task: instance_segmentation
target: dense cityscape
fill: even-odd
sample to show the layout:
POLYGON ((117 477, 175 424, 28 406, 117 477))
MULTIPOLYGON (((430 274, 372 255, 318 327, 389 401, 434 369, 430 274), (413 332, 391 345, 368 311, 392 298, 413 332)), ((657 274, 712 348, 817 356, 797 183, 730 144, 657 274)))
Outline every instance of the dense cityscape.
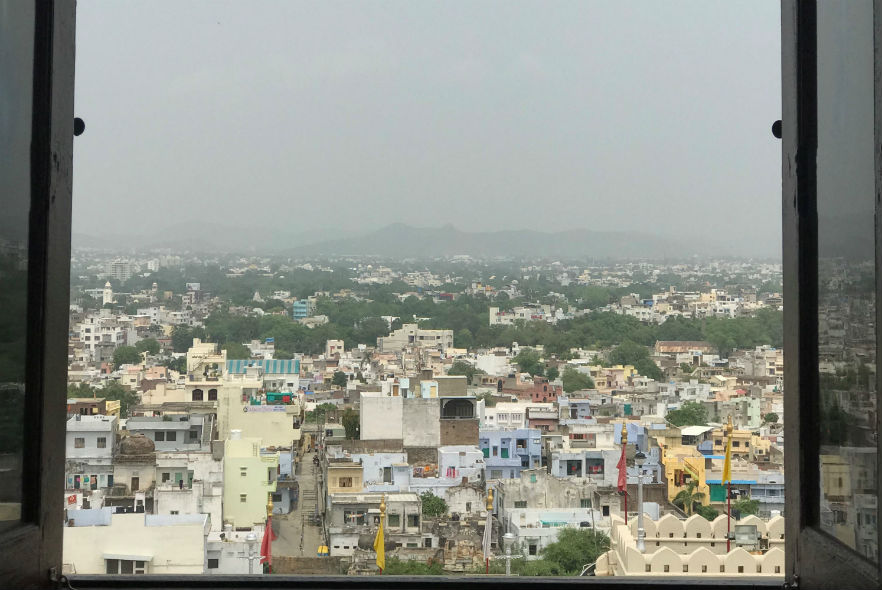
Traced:
MULTIPOLYGON (((459 256, 406 260, 360 257, 201 256, 167 251, 125 255, 81 248, 72 257, 66 486, 65 569, 78 573, 512 574, 517 575, 780 575, 784 564, 783 381, 781 267, 772 261, 697 258, 678 262, 521 260, 459 256)), ((875 540, 857 536, 851 546, 866 552, 875 540)), ((848 471, 848 462, 831 458, 828 470, 848 471)))

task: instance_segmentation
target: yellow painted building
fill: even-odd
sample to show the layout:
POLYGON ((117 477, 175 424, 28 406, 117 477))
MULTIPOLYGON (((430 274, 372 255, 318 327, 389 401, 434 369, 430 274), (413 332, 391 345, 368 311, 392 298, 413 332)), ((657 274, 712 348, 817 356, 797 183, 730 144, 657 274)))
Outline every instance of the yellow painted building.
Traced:
POLYGON ((332 462, 328 464, 327 473, 327 478, 328 494, 343 493, 358 493, 363 491, 363 467, 358 463, 348 461, 343 462, 332 462))
POLYGON ((248 528, 265 523, 269 494, 276 491, 276 481, 279 465, 279 453, 262 455, 260 451, 262 441, 258 438, 242 438, 240 432, 232 431, 230 439, 225 441, 224 452, 224 471, 223 506, 224 522, 231 524, 235 528, 248 528))
MULTIPOLYGON (((732 459, 752 460, 752 449, 753 435, 751 431, 747 430, 733 430, 732 453, 732 459)), ((713 442, 713 455, 724 455, 726 451, 727 442, 726 438, 725 427, 714 429, 711 434, 713 442)))
POLYGON ((685 489, 690 482, 697 481, 697 486, 694 491, 703 494, 702 505, 708 505, 710 501, 710 489, 706 481, 705 465, 706 457, 693 447, 673 446, 666 448, 662 447, 662 460, 667 481, 668 500, 672 502, 679 492, 685 489))

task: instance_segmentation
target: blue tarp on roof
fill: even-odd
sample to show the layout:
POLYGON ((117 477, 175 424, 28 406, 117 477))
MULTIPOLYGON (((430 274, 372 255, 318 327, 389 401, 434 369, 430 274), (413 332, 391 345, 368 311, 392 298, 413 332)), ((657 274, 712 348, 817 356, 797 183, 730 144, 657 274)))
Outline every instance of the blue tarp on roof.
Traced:
POLYGON ((227 360, 227 372, 231 374, 244 374, 249 367, 262 367, 264 374, 299 374, 300 370, 300 362, 298 359, 246 360, 227 360))

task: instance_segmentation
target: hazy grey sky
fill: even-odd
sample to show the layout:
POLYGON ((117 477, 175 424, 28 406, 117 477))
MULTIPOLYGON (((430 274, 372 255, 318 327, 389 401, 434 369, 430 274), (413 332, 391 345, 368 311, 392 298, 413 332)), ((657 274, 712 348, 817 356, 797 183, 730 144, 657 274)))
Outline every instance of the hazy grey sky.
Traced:
POLYGON ((199 233, 199 221, 267 228, 344 230, 382 226, 394 221, 426 226, 452 223, 463 229, 622 229, 738 240, 775 249, 780 240, 780 144, 770 133, 770 124, 780 116, 780 8, 769 0, 723 1, 428 2, 245 0, 230 2, 81 0, 78 4, 76 114, 86 120, 87 132, 75 141, 74 230, 87 234, 138 232, 190 222, 199 233))

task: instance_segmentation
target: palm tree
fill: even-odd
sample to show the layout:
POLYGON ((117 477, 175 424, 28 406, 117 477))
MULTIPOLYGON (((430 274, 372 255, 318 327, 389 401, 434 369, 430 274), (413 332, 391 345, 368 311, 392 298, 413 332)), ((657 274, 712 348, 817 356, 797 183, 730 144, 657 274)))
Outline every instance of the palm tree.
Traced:
POLYGON ((691 515, 693 511, 693 506, 695 503, 699 503, 704 499, 705 495, 704 493, 695 491, 698 485, 698 481, 692 480, 687 484, 686 488, 680 491, 673 500, 673 504, 682 508, 687 515, 691 515))

